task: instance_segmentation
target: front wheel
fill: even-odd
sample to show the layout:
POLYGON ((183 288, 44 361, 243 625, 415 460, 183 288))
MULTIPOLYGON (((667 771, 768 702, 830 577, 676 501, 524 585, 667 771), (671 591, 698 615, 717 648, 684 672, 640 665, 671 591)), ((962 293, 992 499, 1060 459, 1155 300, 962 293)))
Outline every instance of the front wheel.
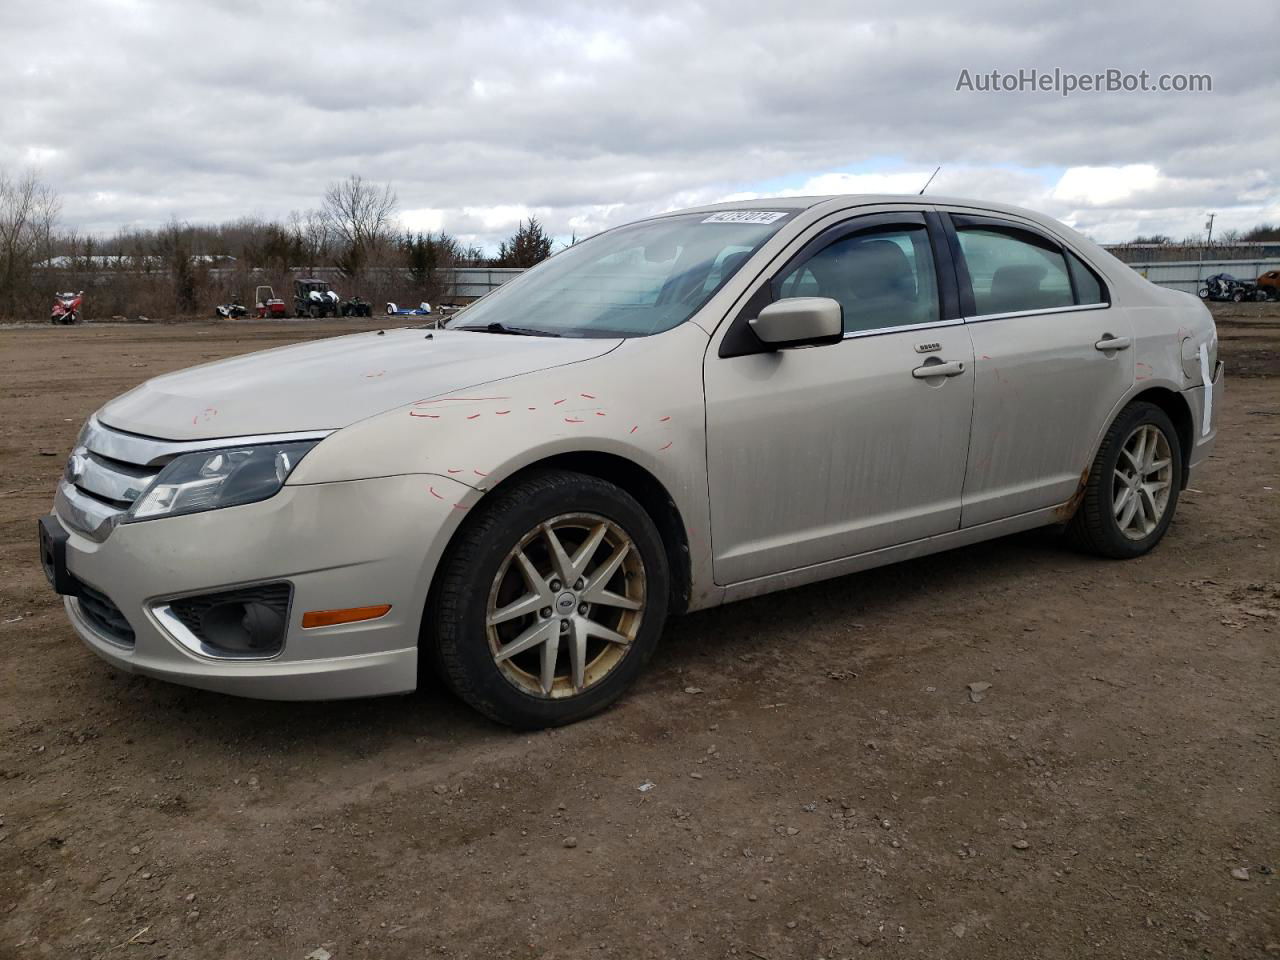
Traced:
POLYGON ((1137 400, 1120 412, 1106 435, 1091 468, 1081 503, 1067 530, 1071 538, 1079 547, 1106 557, 1128 559, 1147 553, 1162 539, 1173 517, 1181 485, 1183 455, 1177 433, 1166 412, 1153 404, 1137 400))
POLYGON ((447 683, 462 699, 492 719, 519 728, 537 728, 565 724, 590 716, 611 704, 634 682, 655 648, 666 619, 670 586, 666 554, 653 521, 635 499, 614 484, 591 476, 564 471, 536 473, 496 493, 466 524, 449 550, 424 625, 423 646, 432 642, 447 683))

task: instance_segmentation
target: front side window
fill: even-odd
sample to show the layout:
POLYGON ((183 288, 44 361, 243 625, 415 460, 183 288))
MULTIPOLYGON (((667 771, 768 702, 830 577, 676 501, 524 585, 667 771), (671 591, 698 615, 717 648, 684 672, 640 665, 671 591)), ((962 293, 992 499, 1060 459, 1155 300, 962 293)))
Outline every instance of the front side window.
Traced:
POLYGON ((833 298, 842 305, 846 333, 938 322, 940 315, 936 276, 926 228, 922 225, 881 228, 853 234, 835 241, 801 263, 785 271, 774 281, 774 299, 816 296, 833 298))
POLYGON ((1065 257, 1057 246, 1031 233, 960 226, 957 232, 971 284, 975 303, 975 314, 979 316, 1056 308, 1074 305, 1072 285, 1065 257))
POLYGON ((568 337, 642 337, 670 329, 688 320, 792 215, 781 211, 748 210, 687 214, 636 223, 605 232, 573 246, 515 278, 462 312, 449 325, 450 329, 524 333, 568 337))

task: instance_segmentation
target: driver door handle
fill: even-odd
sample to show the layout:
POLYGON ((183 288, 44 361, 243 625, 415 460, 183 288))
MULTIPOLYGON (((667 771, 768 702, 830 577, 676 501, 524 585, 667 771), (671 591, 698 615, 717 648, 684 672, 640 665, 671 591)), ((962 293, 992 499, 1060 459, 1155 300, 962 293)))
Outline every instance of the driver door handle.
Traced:
POLYGON ((1107 333, 1093 345, 1099 351, 1118 351, 1128 349, 1132 344, 1131 338, 1125 337, 1113 337, 1107 333))
POLYGON ((946 362, 927 363, 912 370, 912 376, 917 379, 930 379, 938 377, 954 377, 963 373, 965 368, 964 363, 959 361, 950 361, 946 362))

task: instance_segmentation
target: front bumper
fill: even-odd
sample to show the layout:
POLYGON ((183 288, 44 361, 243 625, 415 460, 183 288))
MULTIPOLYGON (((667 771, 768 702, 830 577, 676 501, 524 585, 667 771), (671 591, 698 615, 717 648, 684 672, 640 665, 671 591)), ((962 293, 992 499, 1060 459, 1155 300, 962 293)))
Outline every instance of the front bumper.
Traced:
POLYGON ((95 543, 66 524, 65 563, 70 576, 110 600, 133 628, 133 643, 121 642, 87 615, 82 598, 67 595, 64 602, 72 627, 94 652, 121 670, 235 695, 282 700, 336 699, 408 692, 416 687, 418 635, 428 584, 442 550, 465 510, 463 500, 477 492, 444 476, 409 475, 356 481, 289 486, 267 501, 203 513, 117 525, 104 540, 95 543), (205 656, 183 644, 165 624, 160 608, 175 597, 203 594, 268 581, 288 581, 294 590, 282 649, 269 659, 247 660, 205 656), (378 620, 303 630, 303 612, 390 603, 392 610, 378 620))

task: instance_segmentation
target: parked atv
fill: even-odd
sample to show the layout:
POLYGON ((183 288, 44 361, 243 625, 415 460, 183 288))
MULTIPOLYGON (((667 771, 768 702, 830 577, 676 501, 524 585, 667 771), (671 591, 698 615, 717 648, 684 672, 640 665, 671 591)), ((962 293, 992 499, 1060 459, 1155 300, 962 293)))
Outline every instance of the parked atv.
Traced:
POLYGON ((50 320, 53 325, 72 325, 81 323, 83 319, 82 311, 83 299, 83 291, 55 293, 50 320))
POLYGON ((294 283, 295 290, 294 299, 296 316, 308 316, 315 318, 338 316, 340 311, 340 302, 338 294, 332 290, 327 282, 312 278, 296 279, 294 283))
POLYGON ((369 302, 358 296, 353 296, 348 300, 341 301, 341 315, 345 317, 372 317, 372 308, 369 302))
POLYGON ((255 291, 255 307, 256 315, 260 318, 282 319, 288 316, 287 308, 284 300, 275 296, 273 288, 265 285, 258 285, 255 291))
POLYGON ((248 310, 238 299, 233 297, 229 302, 215 307, 215 316, 224 319, 238 319, 248 316, 248 310))

